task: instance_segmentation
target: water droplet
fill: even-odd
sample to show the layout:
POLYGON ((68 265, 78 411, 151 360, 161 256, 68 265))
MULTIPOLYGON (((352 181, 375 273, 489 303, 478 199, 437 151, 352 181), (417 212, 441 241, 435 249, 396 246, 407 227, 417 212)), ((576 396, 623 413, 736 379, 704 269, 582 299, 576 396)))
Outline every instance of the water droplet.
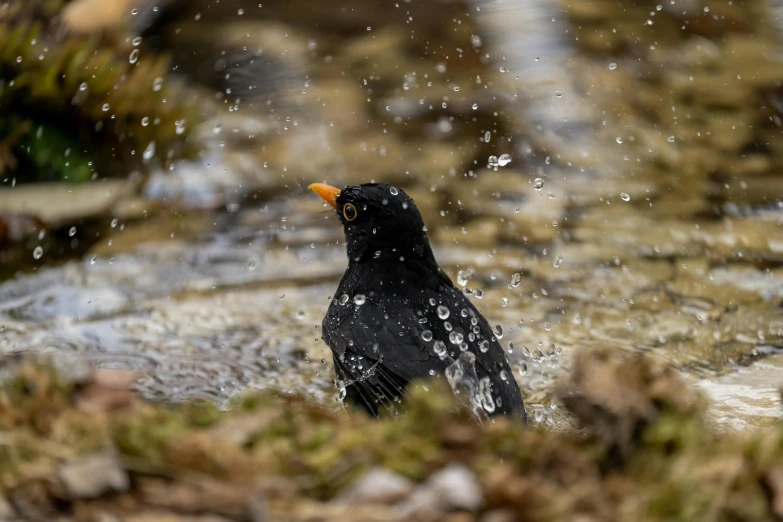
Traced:
POLYGON ((450 315, 450 311, 447 307, 443 305, 439 305, 437 308, 437 312, 439 319, 444 320, 448 319, 450 315))
POLYGON ((69 234, 68 232, 69 237, 71 237, 75 236, 76 232, 77 232, 77 228, 74 226, 69 229, 69 234))
POLYGON ((185 120, 175 121, 176 129, 176 135, 180 135, 184 133, 186 129, 186 122, 185 120))
POLYGON ((478 105, 479 104, 475 103, 472 106, 473 111, 478 109, 478 105))
POLYGON ((486 340, 482 340, 479 344, 479 349, 482 353, 486 353, 489 349, 490 344, 488 340, 484 339, 486 340))
POLYGON ((33 255, 34 259, 39 260, 43 255, 43 249, 41 246, 37 246, 33 251, 33 255))
POLYGON ((544 180, 541 178, 536 178, 533 184, 533 188, 537 191, 543 190, 542 189, 544 185, 544 180))
POLYGON ((154 156, 155 152, 155 141, 151 141, 145 149, 143 153, 143 157, 144 161, 148 161, 154 156))
POLYGON ((462 333, 456 331, 452 331, 449 335, 449 339, 452 344, 457 344, 457 345, 461 344, 464 340, 464 337, 462 333))
POLYGON ((441 360, 445 358, 448 354, 447 345, 442 340, 438 340, 434 342, 433 348, 435 353, 441 360))
POLYGON ((475 273, 474 268, 470 267, 463 270, 458 271, 457 276, 457 282, 459 285, 464 287, 472 277, 475 273))
POLYGON ((479 289, 476 289, 474 293, 474 296, 478 299, 482 299, 484 295, 484 294, 483 290, 479 289))
POLYGON ((621 193, 620 196, 620 198, 624 201, 628 202, 631 199, 629 194, 625 193, 621 193))
POLYGON ((86 82, 84 82, 80 84, 79 89, 80 91, 84 91, 87 90, 88 86, 86 82))
POLYGON ((129 62, 132 64, 136 63, 138 59, 140 51, 139 49, 134 49, 130 54, 129 58, 129 62))
POLYGON ((141 121, 142 126, 146 127, 149 123, 149 117, 143 117, 141 121))
POLYGON ((109 111, 110 107, 109 103, 104 103, 102 107, 103 112, 105 112, 109 111))
POLYGON ((619 136, 616 138, 616 142, 619 144, 622 144, 623 142, 623 138, 619 136))
POLYGON ((501 168, 505 166, 511 162, 511 156, 508 154, 502 154, 498 159, 498 164, 501 168))
POLYGON ((555 260, 553 264, 554 267, 557 268, 561 265, 563 260, 562 256, 558 255, 555 260))
POLYGON ((617 63, 613 62, 609 64, 608 68, 611 70, 613 70, 617 69, 617 63))
POLYGON ((363 294, 356 294, 354 297, 354 304, 358 306, 363 306, 366 302, 366 296, 363 294))
POLYGON ((453 90, 456 92, 459 92, 460 91, 460 87, 458 86, 454 86, 453 90))
POLYGON ((485 411, 492 414, 495 410, 495 403, 492 396, 491 388, 492 386, 489 377, 483 377, 479 382, 479 395, 481 400, 481 404, 485 411))
POLYGON ((348 295, 349 294, 342 294, 339 300, 339 302, 341 305, 345 305, 349 302, 350 298, 348 295))
POLYGON ((511 281, 509 286, 514 288, 519 287, 522 281, 522 277, 520 273, 514 273, 512 276, 511 281))
POLYGON ((675 137, 676 136, 672 135, 667 138, 667 140, 668 142, 673 143, 675 142, 675 137))
POLYGON ((497 324, 495 327, 495 335, 497 339, 502 339, 503 335, 503 333, 501 325, 497 324))
POLYGON ((484 141, 488 143, 491 139, 491 133, 490 131, 486 131, 484 135, 484 141))
POLYGON ((421 338, 426 342, 428 342, 432 340, 433 336, 433 334, 431 330, 424 330, 421 334, 421 338))
POLYGON ((555 95, 557 98, 561 98, 563 95, 563 93, 559 91, 555 91, 555 95))
POLYGON ((163 85, 163 79, 162 77, 158 77, 153 80, 153 83, 152 88, 154 92, 156 92, 160 91, 163 85))
POLYGON ((397 188, 393 187, 390 188, 390 193, 395 196, 399 194, 399 190, 397 188))

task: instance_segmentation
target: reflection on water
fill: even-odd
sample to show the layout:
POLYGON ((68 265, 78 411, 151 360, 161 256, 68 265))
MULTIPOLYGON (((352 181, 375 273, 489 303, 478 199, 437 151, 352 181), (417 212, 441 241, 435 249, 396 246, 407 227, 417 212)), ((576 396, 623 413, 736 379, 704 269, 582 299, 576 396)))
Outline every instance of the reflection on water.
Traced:
POLYGON ((781 411, 772 391, 777 389, 783 326, 782 210, 781 49, 768 5, 759 1, 731 10, 726 2, 679 2, 677 7, 608 2, 521 1, 483 5, 444 4, 439 12, 403 3, 392 20, 364 10, 347 26, 288 21, 283 7, 276 22, 273 3, 257 27, 283 26, 292 60, 304 70, 301 85, 279 94, 273 111, 257 100, 207 125, 215 140, 213 150, 200 161, 155 178, 140 211, 124 213, 124 226, 101 238, 84 259, 14 277, 0 286, 0 349, 74 354, 104 366, 130 367, 143 372, 137 387, 148 396, 172 399, 207 397, 221 402, 243 388, 271 386, 335 404, 329 351, 320 341, 319 324, 346 262, 336 219, 302 188, 312 181, 365 182, 372 179, 401 185, 414 197, 429 226, 439 260, 452 275, 471 266, 476 272, 464 285, 493 324, 502 325, 503 341, 535 421, 555 425, 563 421, 550 391, 578 348, 599 347, 647 351, 678 366, 715 399, 714 418, 732 428, 760 425, 781 411))

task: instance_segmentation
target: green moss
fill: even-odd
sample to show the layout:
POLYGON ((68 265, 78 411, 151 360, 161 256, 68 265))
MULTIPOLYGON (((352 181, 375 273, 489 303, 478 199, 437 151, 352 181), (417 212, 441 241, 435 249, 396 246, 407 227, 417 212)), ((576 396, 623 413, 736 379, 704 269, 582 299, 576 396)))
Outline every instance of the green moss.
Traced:
MULTIPOLYGON (((236 408, 224 413, 205 403, 181 404, 149 404, 129 396, 130 404, 106 409, 80 408, 82 390, 91 389, 89 397, 96 397, 95 384, 70 386, 46 365, 28 362, 0 390, 0 405, 3 409, 0 443, 0 494, 56 468, 58 463, 108 446, 117 448, 122 464, 135 479, 162 476, 186 488, 195 478, 239 485, 256 483, 262 477, 287 488, 285 509, 295 509, 295 498, 328 500, 372 467, 383 466, 419 481, 451 462, 464 462, 476 473, 483 486, 488 508, 506 507, 524 520, 543 521, 570 519, 672 521, 709 520, 755 521, 772 519, 781 485, 772 478, 783 466, 783 422, 760 434, 745 438, 718 435, 702 420, 703 401, 675 377, 677 373, 639 357, 623 358, 604 352, 579 358, 571 383, 563 392, 564 401, 587 430, 587 436, 547 432, 502 419, 480 425, 456 401, 446 385, 435 383, 413 389, 409 400, 401 406, 408 411, 395 418, 377 421, 360 414, 335 414, 295 398, 282 399, 272 394, 250 394, 235 400, 236 408)), ((122 502, 135 502, 133 509, 145 510, 143 493, 135 493, 122 502)), ((57 499, 67 509, 67 499, 57 499)))
POLYGON ((141 458, 155 466, 164 464, 171 446, 186 433, 186 427, 181 417, 166 410, 162 410, 135 416, 118 423, 112 433, 113 441, 121 452, 128 455, 141 458))
POLYGON ((103 41, 95 37, 68 35, 61 39, 52 35, 61 28, 42 29, 52 25, 42 14, 53 11, 53 6, 43 0, 36 0, 32 5, 40 7, 0 20, 0 109, 5 113, 0 128, 0 148, 7 152, 0 156, 0 170, 24 180, 59 179, 82 181, 95 177, 125 176, 136 170, 143 172, 151 165, 161 165, 194 153, 197 147, 189 141, 189 131, 199 120, 195 97, 182 89, 170 76, 168 59, 151 54, 141 54, 131 64, 130 53, 139 51, 129 44, 103 41), (142 157, 150 143, 154 143, 155 155, 147 161, 142 157))

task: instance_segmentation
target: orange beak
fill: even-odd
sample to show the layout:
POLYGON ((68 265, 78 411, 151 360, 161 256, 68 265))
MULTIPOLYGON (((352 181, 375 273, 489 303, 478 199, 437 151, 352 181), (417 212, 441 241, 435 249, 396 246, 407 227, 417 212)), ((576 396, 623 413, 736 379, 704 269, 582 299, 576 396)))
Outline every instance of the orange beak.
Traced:
POLYGON ((340 193, 340 189, 334 187, 326 184, 320 183, 313 183, 308 186, 309 189, 313 191, 331 206, 335 207, 336 203, 336 199, 340 193))

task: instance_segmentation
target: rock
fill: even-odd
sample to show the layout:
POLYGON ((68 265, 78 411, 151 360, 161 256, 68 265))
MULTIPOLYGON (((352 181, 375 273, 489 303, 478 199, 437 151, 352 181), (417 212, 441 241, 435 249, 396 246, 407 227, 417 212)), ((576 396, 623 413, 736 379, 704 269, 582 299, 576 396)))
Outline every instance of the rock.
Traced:
POLYGON ((126 472, 120 465, 116 456, 113 451, 104 451, 87 455, 61 465, 58 474, 61 481, 69 497, 78 499, 87 498, 94 498, 111 491, 120 492, 129 489, 129 478, 126 472))
POLYGON ((483 498, 482 489, 475 476, 467 467, 461 464, 451 464, 430 477, 427 483, 427 487, 434 490, 445 510, 454 510, 477 511, 483 506, 483 498))
POLYGON ((415 490, 409 497, 402 502, 396 505, 400 515, 400 520, 408 520, 412 519, 419 520, 427 520, 437 518, 440 513, 445 510, 437 493, 434 489, 425 486, 415 490))
POLYGON ((0 522, 15 520, 17 516, 13 507, 10 503, 4 496, 0 495, 0 522))
POLYGON ((391 504, 399 501, 409 496, 414 488, 413 482, 403 476, 383 468, 373 468, 367 472, 344 489, 340 493, 334 500, 335 503, 350 504, 391 504))
POLYGON ((89 33, 109 29, 115 29, 118 23, 131 12, 131 7, 140 3, 136 0, 117 0, 110 2, 106 2, 99 0, 77 0, 66 5, 63 9, 63 19, 66 25, 70 30, 81 33, 89 33))
POLYGON ((64 183, 38 183, 0 189, 0 207, 5 214, 33 216, 43 221, 50 229, 56 229, 84 219, 91 219, 108 213, 119 200, 136 192, 136 183, 128 180, 101 180, 99 181, 75 185, 64 183))
POLYGON ((440 513, 458 510, 476 512, 483 506, 483 494, 480 485, 472 472, 462 464, 452 464, 432 475, 423 486, 419 488, 404 501, 397 506, 404 520, 411 517, 425 518, 434 516, 440 513))

